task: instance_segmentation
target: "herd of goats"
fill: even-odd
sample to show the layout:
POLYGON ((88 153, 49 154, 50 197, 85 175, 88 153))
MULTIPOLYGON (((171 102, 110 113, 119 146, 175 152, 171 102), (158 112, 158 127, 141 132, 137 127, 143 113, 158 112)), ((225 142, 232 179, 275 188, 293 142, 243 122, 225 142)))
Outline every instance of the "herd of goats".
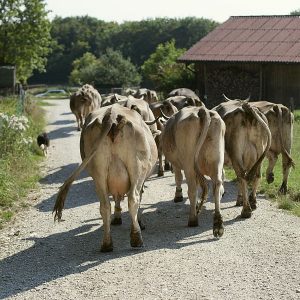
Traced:
POLYGON ((122 223, 120 202, 126 194, 128 198, 128 208, 132 221, 130 237, 131 247, 143 247, 141 231, 144 227, 138 212, 145 180, 151 175, 158 159, 158 176, 164 176, 164 169, 171 167, 175 176, 176 188, 174 202, 183 201, 182 189, 183 169, 188 187, 188 196, 190 203, 188 226, 198 226, 198 214, 208 196, 208 184, 207 177, 211 178, 215 207, 213 222, 213 233, 215 237, 222 237, 224 230, 220 207, 220 201, 224 191, 224 164, 232 167, 237 175, 238 192, 236 205, 242 206, 241 218, 250 218, 252 213, 256 208, 256 194, 261 174, 262 160, 267 157, 269 162, 266 172, 267 183, 271 183, 274 179, 273 169, 279 154, 282 154, 282 167, 283 179, 279 192, 285 194, 287 190, 287 183, 290 169, 294 164, 291 154, 293 118, 292 112, 283 105, 264 101, 252 102, 248 100, 231 100, 224 96, 225 101, 212 109, 207 109, 196 94, 191 90, 183 88, 172 91, 164 101, 159 101, 155 91, 146 89, 128 90, 126 96, 114 94, 102 95, 90 85, 85 84, 70 97, 70 108, 76 117, 78 130, 82 130, 80 138, 80 150, 82 161, 80 165, 65 182, 59 190, 54 208, 55 220, 61 220, 65 199, 71 185, 82 170, 86 169, 94 181, 97 194, 100 200, 100 211, 103 221, 103 236, 101 251, 106 252, 114 250, 109 225, 122 223), (111 195, 115 203, 114 213, 112 217, 110 201, 111 195), (198 187, 201 187, 201 200, 197 200, 198 187), (163 154, 165 158, 165 166, 163 167, 162 158, 163 154))

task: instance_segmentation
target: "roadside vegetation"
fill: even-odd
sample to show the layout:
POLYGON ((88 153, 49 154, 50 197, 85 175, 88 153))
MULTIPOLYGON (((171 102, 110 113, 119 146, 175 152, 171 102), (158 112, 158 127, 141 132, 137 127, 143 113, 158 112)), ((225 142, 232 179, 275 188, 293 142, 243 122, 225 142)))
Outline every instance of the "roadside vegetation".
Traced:
MULTIPOLYGON (((278 208, 283 209, 290 211, 296 215, 300 217, 300 184, 299 186, 300 178, 300 114, 300 110, 296 110, 294 113, 295 119, 293 134, 292 157, 295 163, 295 168, 291 170, 290 175, 288 181, 288 191, 287 195, 278 194, 278 191, 281 185, 282 181, 282 172, 281 155, 279 158, 275 166, 274 171, 274 183, 268 184, 265 178, 265 171, 267 167, 267 160, 265 159, 263 164, 262 173, 262 177, 259 192, 265 194, 269 199, 273 201, 277 204, 278 208)), ((231 169, 226 168, 226 175, 225 177, 229 180, 235 180, 236 177, 234 171, 231 169)))
POLYGON ((35 188, 40 178, 39 164, 42 159, 41 152, 36 143, 36 138, 39 133, 42 132, 45 125, 44 114, 42 108, 33 101, 29 95, 25 99, 24 108, 20 106, 19 101, 16 97, 8 97, 0 98, 0 229, 4 223, 12 219, 14 215, 20 208, 29 206, 25 196, 28 195, 29 191, 35 188))

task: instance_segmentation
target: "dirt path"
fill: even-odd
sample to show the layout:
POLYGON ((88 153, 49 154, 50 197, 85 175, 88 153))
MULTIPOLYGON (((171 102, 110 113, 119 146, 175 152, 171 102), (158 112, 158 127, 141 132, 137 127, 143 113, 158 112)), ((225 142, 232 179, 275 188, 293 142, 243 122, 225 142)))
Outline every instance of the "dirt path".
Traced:
MULTIPOLYGON (((300 219, 277 209, 268 201, 261 197, 258 201, 258 208, 251 219, 243 220, 239 218, 241 208, 234 207, 236 194, 234 184, 226 183, 226 192, 222 201, 222 211, 225 227, 224 236, 218 240, 212 237, 212 223, 213 203, 208 202, 199 216, 199 227, 187 228, 189 201, 175 204, 172 200, 175 188, 173 175, 169 172, 162 178, 151 177, 147 184, 142 202, 143 216, 146 226, 143 236, 145 247, 141 250, 132 250, 129 240, 130 220, 127 209, 127 201, 122 203, 123 213, 123 225, 111 228, 115 248, 112 253, 104 254, 99 252, 102 233, 102 220, 100 220, 99 205, 91 178, 84 174, 75 182, 70 190, 63 216, 64 222, 54 224, 51 212, 58 188, 80 161, 79 148, 79 133, 77 132, 74 116, 69 113, 68 100, 58 100, 56 106, 47 107, 49 123, 47 130, 50 134, 51 142, 50 154, 45 163, 45 176, 41 182, 41 189, 36 204, 18 216, 17 221, 0 232, 0 298, 25 299, 215 299, 300 299, 300 219)), ((186 185, 183 193, 186 197, 186 185)))

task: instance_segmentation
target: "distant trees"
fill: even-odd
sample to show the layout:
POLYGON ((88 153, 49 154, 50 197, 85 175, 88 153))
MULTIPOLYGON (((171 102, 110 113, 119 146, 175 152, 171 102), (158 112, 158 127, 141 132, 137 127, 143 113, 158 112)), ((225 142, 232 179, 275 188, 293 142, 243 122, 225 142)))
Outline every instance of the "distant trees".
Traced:
POLYGON ((295 10, 290 13, 290 15, 300 15, 300 7, 299 9, 295 10))
POLYGON ((81 58, 77 59, 73 62, 73 69, 71 73, 70 79, 71 83, 80 84, 88 83, 92 84, 96 86, 107 87, 115 87, 124 86, 137 85, 141 82, 141 77, 138 72, 135 66, 131 63, 129 59, 125 59, 122 55, 120 51, 115 51, 111 49, 107 49, 106 52, 97 59, 94 55, 88 52, 84 54, 81 58))
POLYGON ((46 57, 49 52, 50 38, 50 22, 47 18, 47 12, 45 9, 45 4, 43 0, 2 0, 0 3, 0 64, 9 64, 16 65, 17 71, 17 79, 22 82, 26 82, 27 78, 32 75, 33 70, 43 71, 46 63, 46 57))
POLYGON ((191 70, 187 69, 184 64, 179 64, 176 62, 177 58, 185 52, 185 49, 177 49, 175 46, 175 41, 174 39, 164 44, 159 44, 156 49, 156 50, 144 63, 142 67, 142 72, 146 79, 148 79, 154 84, 154 88, 167 94, 172 90, 179 87, 192 87, 195 79, 194 74, 191 70))
POLYGON ((158 45, 165 43, 174 38, 176 48, 189 48, 196 42, 217 26, 218 23, 207 19, 191 18, 177 19, 161 18, 138 21, 125 22, 121 24, 113 22, 106 22, 87 16, 83 17, 55 18, 52 22, 51 34, 54 40, 52 53, 48 57, 47 74, 37 74, 37 72, 31 82, 45 82, 52 83, 67 82, 73 67, 72 62, 81 57, 88 51, 97 58, 106 53, 106 49, 110 48, 121 52, 123 57, 130 58, 130 61, 139 69, 143 64, 155 50, 158 45))
POLYGON ((109 47, 109 42, 101 42, 107 40, 111 33, 118 25, 117 23, 109 22, 108 23, 88 16, 84 16, 82 17, 69 17, 65 18, 57 17, 52 21, 51 34, 53 38, 52 52, 48 57, 47 70, 47 74, 40 74, 36 72, 33 80, 34 82, 63 83, 67 83, 72 69, 72 65, 73 61, 83 56, 87 51, 98 57, 105 52, 106 48, 109 47), (103 44, 105 44, 100 52, 98 50, 98 46, 103 44))

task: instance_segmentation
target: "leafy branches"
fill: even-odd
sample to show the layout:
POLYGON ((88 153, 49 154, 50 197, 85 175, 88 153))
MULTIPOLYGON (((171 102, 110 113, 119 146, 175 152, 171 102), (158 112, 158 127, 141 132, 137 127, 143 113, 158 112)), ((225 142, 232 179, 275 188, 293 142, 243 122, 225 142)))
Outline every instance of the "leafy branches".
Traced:
POLYGON ((46 62, 46 57, 49 52, 50 38, 50 22, 47 18, 47 12, 45 9, 45 4, 43 0, 0 0, 0 64, 9 64, 16 65, 17 69, 17 76, 18 80, 25 82, 35 69, 43 72, 46 62))
POLYGON ((106 49, 110 48, 121 52, 123 57, 128 58, 139 69, 155 50, 158 45, 162 44, 174 39, 177 48, 189 48, 196 42, 217 26, 217 22, 207 19, 190 17, 181 19, 160 18, 137 21, 129 21, 119 24, 115 22, 107 22, 87 16, 82 17, 70 17, 66 18, 56 17, 52 22, 51 34, 54 41, 52 53, 48 57, 47 74, 37 74, 32 78, 31 82, 35 83, 39 82, 48 83, 66 82, 72 70, 72 65, 73 61, 82 57, 86 52, 90 52, 98 58, 106 53, 106 49))
POLYGON ((189 87, 193 84, 194 74, 189 70, 182 64, 178 64, 176 61, 179 56, 185 52, 185 49, 177 49, 175 46, 175 41, 174 39, 164 44, 159 44, 157 47, 155 52, 151 54, 148 60, 146 60, 142 67, 142 71, 145 78, 149 80, 154 84, 154 88, 165 93, 166 94, 172 90, 172 89, 184 86, 189 87))

